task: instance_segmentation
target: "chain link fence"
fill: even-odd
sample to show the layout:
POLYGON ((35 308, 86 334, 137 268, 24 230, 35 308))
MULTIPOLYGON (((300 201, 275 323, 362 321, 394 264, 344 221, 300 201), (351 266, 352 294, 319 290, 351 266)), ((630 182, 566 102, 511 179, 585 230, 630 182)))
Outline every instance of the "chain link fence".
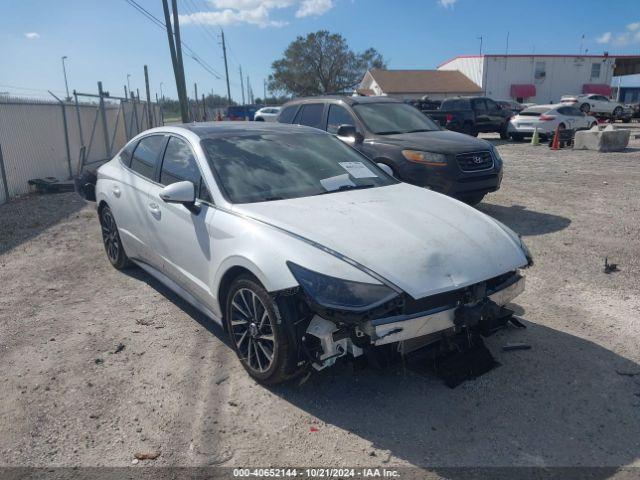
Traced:
POLYGON ((53 96, 52 101, 14 97, 0 97, 0 203, 29 191, 28 179, 53 177, 59 180, 69 180, 84 168, 95 168, 109 159, 130 139, 145 129, 164 124, 161 106, 155 103, 148 104, 133 96, 129 98, 110 97, 99 89, 98 94, 86 94, 74 92, 74 98, 65 101, 53 96))

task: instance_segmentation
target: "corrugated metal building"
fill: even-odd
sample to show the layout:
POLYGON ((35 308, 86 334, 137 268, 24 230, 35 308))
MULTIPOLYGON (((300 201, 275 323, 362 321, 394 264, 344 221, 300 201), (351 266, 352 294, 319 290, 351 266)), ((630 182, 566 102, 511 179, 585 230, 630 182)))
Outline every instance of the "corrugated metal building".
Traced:
POLYGON ((636 56, 612 56, 604 55, 481 55, 459 56, 438 66, 439 71, 459 71, 479 86, 486 96, 496 99, 511 99, 522 102, 547 103, 557 102, 562 95, 586 93, 596 93, 610 96, 611 92, 610 86, 617 60, 633 61, 640 58, 636 56))

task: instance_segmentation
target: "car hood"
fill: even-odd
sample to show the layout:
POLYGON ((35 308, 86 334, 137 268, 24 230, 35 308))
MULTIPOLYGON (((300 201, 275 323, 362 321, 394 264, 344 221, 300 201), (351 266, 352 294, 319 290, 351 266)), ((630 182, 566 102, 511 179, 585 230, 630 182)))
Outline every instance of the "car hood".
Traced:
POLYGON ((476 283, 514 270, 528 264, 517 237, 509 233, 490 217, 463 203, 435 192, 406 184, 396 184, 385 187, 340 192, 324 195, 259 203, 234 205, 234 210, 244 215, 269 224, 330 249, 361 264, 394 284, 416 299, 476 283))
POLYGON ((466 152, 485 150, 491 150, 491 145, 489 142, 464 134, 447 130, 440 130, 428 132, 420 132, 390 135, 379 135, 374 138, 376 142, 398 145, 402 148, 416 149, 439 153, 452 154, 466 152))

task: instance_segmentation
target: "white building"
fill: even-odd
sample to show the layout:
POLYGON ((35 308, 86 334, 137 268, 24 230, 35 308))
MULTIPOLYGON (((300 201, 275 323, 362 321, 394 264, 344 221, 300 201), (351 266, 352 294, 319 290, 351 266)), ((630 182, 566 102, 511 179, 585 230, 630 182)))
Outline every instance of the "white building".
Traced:
POLYGON ((459 56, 440 65, 437 70, 458 70, 478 85, 487 96, 496 99, 513 99, 520 102, 549 103, 557 102, 562 95, 586 93, 595 93, 611 96, 611 82, 617 59, 634 60, 640 58, 636 56, 613 57, 606 55, 499 55, 459 56))

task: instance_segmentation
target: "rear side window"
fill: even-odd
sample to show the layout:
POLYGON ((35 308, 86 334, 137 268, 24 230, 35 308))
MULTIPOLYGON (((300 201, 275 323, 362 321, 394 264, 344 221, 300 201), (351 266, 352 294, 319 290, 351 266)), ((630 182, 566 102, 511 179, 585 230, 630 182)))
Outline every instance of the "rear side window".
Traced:
POLYGON ((160 178, 160 184, 167 185, 182 181, 190 181, 195 185, 197 197, 202 199, 211 202, 211 197, 202 179, 198 165, 192 150, 186 142, 176 137, 170 137, 163 159, 160 178))
POLYGON ((166 140, 163 135, 151 135, 140 140, 133 153, 130 168, 141 175, 153 180, 154 178, 155 169, 166 140))
POLYGON ((119 158, 122 163, 128 167, 131 165, 132 153, 135 145, 131 144, 124 147, 120 153, 119 158))
POLYGON ((286 107, 285 107, 281 112, 278 118, 278 122, 281 123, 292 123, 293 119, 298 108, 298 105, 294 105, 286 107))
POLYGON ((336 134, 338 129, 342 125, 350 125, 355 126, 355 123, 351 115, 345 108, 338 105, 333 104, 329 106, 327 126, 327 130, 329 133, 336 134))
POLYGON ((307 104, 302 106, 300 111, 296 117, 295 123, 307 126, 318 128, 322 128, 321 122, 324 105, 322 104, 307 104))
POLYGON ((487 109, 486 104, 484 99, 476 99, 478 100, 474 100, 473 105, 474 103, 474 108, 476 111, 480 111, 482 112, 487 111, 487 109))

